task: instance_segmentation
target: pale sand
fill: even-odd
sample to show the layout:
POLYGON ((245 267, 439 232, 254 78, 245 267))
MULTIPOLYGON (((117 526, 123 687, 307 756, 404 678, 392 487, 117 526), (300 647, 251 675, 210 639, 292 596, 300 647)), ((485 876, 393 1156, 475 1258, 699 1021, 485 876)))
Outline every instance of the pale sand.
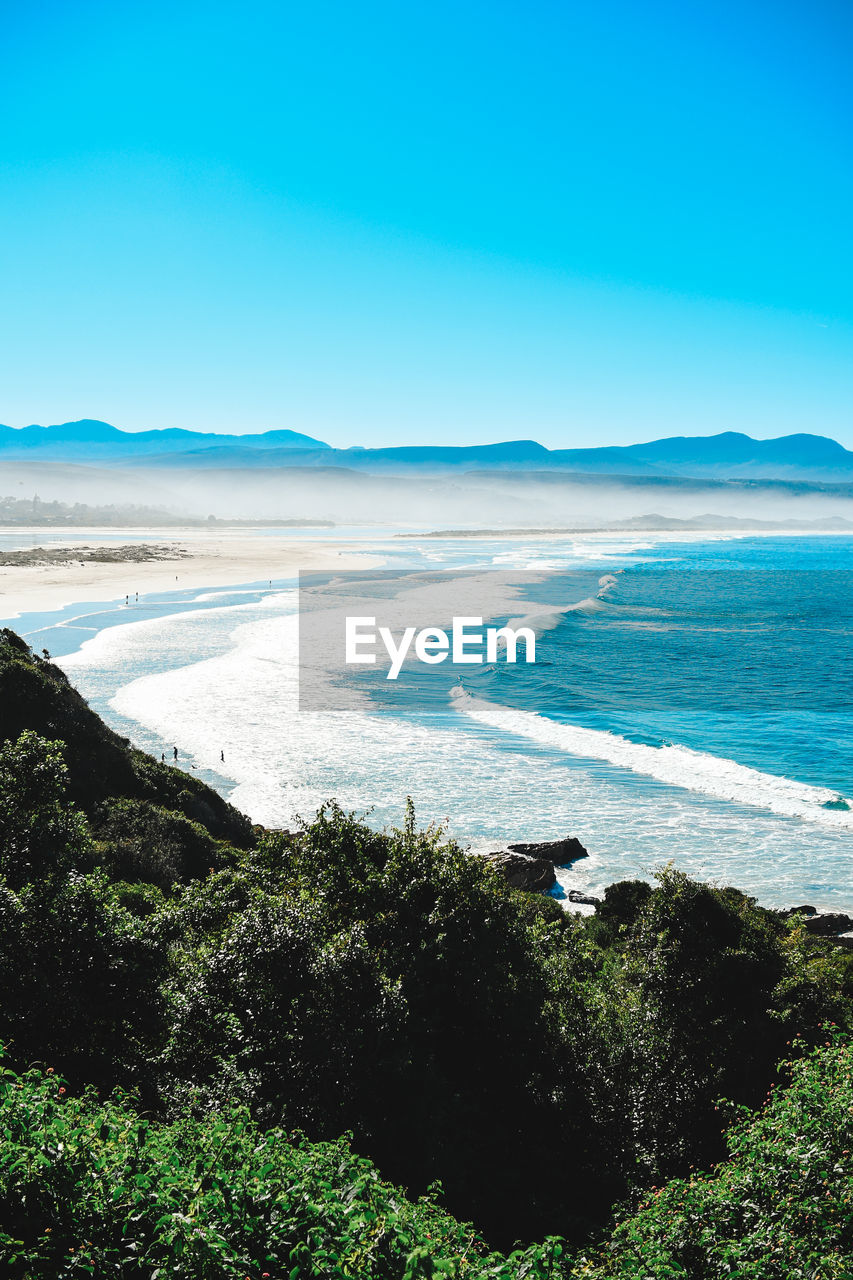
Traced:
MULTIPOLYGON (((126 595, 222 587, 294 577, 299 570, 358 569, 381 566, 383 558, 355 550, 352 543, 334 542, 334 531, 329 529, 329 537, 310 541, 300 540, 299 529, 291 535, 265 535, 256 531, 156 530, 109 530, 110 538, 86 543, 91 547, 128 546, 128 534, 143 534, 147 544, 180 548, 191 554, 178 560, 128 563, 70 563, 51 566, 20 565, 0 568, 0 622, 8 622, 25 613, 54 611, 72 603, 122 601, 126 595)), ((40 545, 73 547, 78 543, 63 539, 63 534, 104 535, 105 530, 43 528, 36 530, 6 530, 34 537, 40 545)))

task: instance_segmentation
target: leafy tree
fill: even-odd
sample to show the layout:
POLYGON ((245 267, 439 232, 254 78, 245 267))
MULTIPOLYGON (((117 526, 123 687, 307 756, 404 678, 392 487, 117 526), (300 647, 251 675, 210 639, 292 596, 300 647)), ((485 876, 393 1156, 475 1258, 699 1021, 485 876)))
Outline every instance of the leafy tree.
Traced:
POLYGON ((563 1114, 557 1101, 567 1083, 557 1075, 555 985, 562 973, 555 960, 566 917, 518 910, 518 899, 489 868, 442 840, 440 831, 417 832, 411 820, 403 830, 379 835, 331 804, 298 837, 269 836, 239 869, 183 891, 173 906, 168 929, 183 941, 171 984, 172 1031, 164 1060, 175 1106, 239 1095, 270 1121, 282 1115, 320 1137, 352 1128, 357 1143, 392 1177, 419 1191, 440 1176, 450 1201, 504 1241, 531 1234, 588 1194, 576 1167, 583 1143, 576 1141, 583 1100, 563 1114), (516 1206, 509 1229, 504 1208, 516 1206), (202 946, 187 945, 199 929, 202 946))
POLYGON ((168 889, 177 881, 201 878, 230 859, 234 851, 214 840, 200 823, 192 821, 183 814, 146 800, 120 799, 101 803, 95 814, 98 851, 113 878, 133 882, 144 882, 168 889))
POLYGON ((618 944, 618 951, 600 977, 605 1008, 593 1090, 609 1080, 608 1146, 630 1180, 644 1185, 722 1156, 721 1118, 715 1104, 722 1094, 739 1104, 757 1105, 776 1073, 775 1067, 793 1033, 815 1042, 824 1018, 849 1018, 848 960, 815 944, 798 925, 789 925, 740 892, 698 883, 670 866, 657 874, 657 887, 648 894, 618 944))
POLYGON ((54 885, 71 869, 82 865, 90 850, 88 828, 84 817, 67 800, 68 773, 63 756, 63 743, 42 738, 26 729, 15 742, 0 745, 0 873, 11 888, 19 888, 30 883, 37 891, 44 884, 54 885))
POLYGON ((104 872, 83 872, 94 856, 86 820, 66 797, 68 778, 60 745, 26 731, 16 742, 0 748, 0 1012, 0 1035, 13 1041, 24 1060, 49 1055, 63 1067, 97 1083, 111 1084, 138 1070, 161 1033, 159 1019, 163 1004, 160 992, 166 956, 151 928, 123 907, 104 872))
MULTIPOLYGON (((594 918, 572 917, 550 899, 511 891, 495 871, 431 829, 418 832, 411 805, 402 829, 378 833, 331 803, 295 834, 258 832, 200 783, 131 749, 97 720, 57 669, 33 657, 23 642, 0 632, 0 1028, 22 1063, 48 1060, 78 1084, 133 1086, 164 1136, 159 1152, 179 1187, 171 1201, 153 1166, 145 1193, 166 1217, 147 1224, 133 1257, 202 1276, 231 1275, 209 1240, 196 1256, 198 1143, 236 1152, 209 1212, 238 1269, 264 1235, 229 1234, 247 1157, 241 1133, 263 1146, 262 1131, 297 1127, 325 1144, 349 1129, 355 1148, 416 1197, 441 1179, 449 1208, 502 1248, 558 1231, 577 1242, 604 1231, 613 1203, 725 1156, 723 1095, 735 1106, 755 1107, 779 1078, 776 1064, 794 1039, 800 1053, 819 1042, 827 1019, 849 1028, 853 958, 734 890, 696 883, 670 866, 651 885, 635 881, 610 886, 594 918), (30 712, 51 737, 15 730, 30 712)), ((385 1255, 387 1210, 361 1204, 365 1182, 339 1200, 346 1161, 333 1141, 309 1176, 293 1155, 282 1156, 281 1176, 305 1177, 306 1203, 338 1206, 295 1233, 290 1269, 311 1265, 312 1247, 381 1275, 470 1274, 515 1277, 556 1265, 556 1250, 486 1261, 475 1231, 467 1254, 452 1241, 435 1254, 416 1232, 402 1254, 385 1255), (357 1202, 367 1235, 350 1240, 337 1208, 357 1202)), ((60 1139, 78 1163, 54 1162, 77 1234, 109 1215, 89 1186, 113 1157, 91 1171, 80 1153, 92 1141, 90 1099, 78 1115, 82 1143, 60 1139)), ((28 1241, 27 1265, 43 1266, 23 1225, 18 1172, 43 1167, 23 1146, 6 1202, 0 1190, 0 1230, 28 1241)), ((32 1270, 32 1276, 88 1274, 77 1243, 60 1271, 32 1270)), ((239 1202, 252 1220, 266 1221, 269 1187, 239 1202)), ((676 1269, 658 1274, 700 1276, 686 1252, 676 1269)), ((25 1189, 29 1204, 37 1203, 37 1175, 25 1189)), ((129 1104, 122 1103, 122 1125, 136 1126, 129 1104)), ((127 1186, 140 1168, 130 1160, 127 1186)))
POLYGON ((850 1038, 838 1035, 787 1067, 790 1087, 771 1090, 759 1115, 745 1110, 727 1137, 728 1159, 712 1174, 695 1174, 651 1191, 636 1213, 621 1220, 608 1246, 576 1263, 571 1275, 588 1280, 665 1280, 731 1280, 848 1280, 853 1256, 853 1050, 850 1038))

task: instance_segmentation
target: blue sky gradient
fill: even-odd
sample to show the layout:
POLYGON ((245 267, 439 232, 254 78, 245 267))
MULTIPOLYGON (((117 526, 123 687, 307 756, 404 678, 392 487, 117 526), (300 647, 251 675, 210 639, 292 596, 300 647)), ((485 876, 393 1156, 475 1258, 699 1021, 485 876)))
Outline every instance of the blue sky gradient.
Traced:
POLYGON ((853 445, 853 76, 853 7, 838 3, 477 3, 161 3, 43 2, 15 5, 0 3, 0 420, 15 425, 97 416, 129 429, 174 426, 235 432, 291 427, 337 444, 464 443, 529 436, 559 448, 736 429, 761 437, 810 430, 853 445))

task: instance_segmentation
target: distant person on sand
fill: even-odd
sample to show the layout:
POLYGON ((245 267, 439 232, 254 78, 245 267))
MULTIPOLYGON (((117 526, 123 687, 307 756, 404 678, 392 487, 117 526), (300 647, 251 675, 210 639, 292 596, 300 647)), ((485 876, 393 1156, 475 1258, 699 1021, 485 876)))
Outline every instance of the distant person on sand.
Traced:
POLYGON ((177 762, 178 758, 178 750, 176 746, 174 746, 173 749, 173 757, 175 762, 177 762))
POLYGON ((221 750, 220 755, 221 762, 224 762, 225 759, 224 754, 224 750, 221 750))

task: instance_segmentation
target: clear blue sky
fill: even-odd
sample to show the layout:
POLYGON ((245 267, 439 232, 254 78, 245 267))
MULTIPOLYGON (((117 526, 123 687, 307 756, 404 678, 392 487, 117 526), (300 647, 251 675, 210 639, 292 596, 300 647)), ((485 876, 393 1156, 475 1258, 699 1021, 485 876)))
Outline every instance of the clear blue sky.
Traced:
POLYGON ((289 426, 341 445, 534 438, 555 447, 737 429, 762 437, 807 429, 853 443, 853 8, 846 0, 549 2, 216 2, 0 0, 0 303, 0 421, 15 425, 97 416, 129 429, 170 426, 241 432, 289 426))

